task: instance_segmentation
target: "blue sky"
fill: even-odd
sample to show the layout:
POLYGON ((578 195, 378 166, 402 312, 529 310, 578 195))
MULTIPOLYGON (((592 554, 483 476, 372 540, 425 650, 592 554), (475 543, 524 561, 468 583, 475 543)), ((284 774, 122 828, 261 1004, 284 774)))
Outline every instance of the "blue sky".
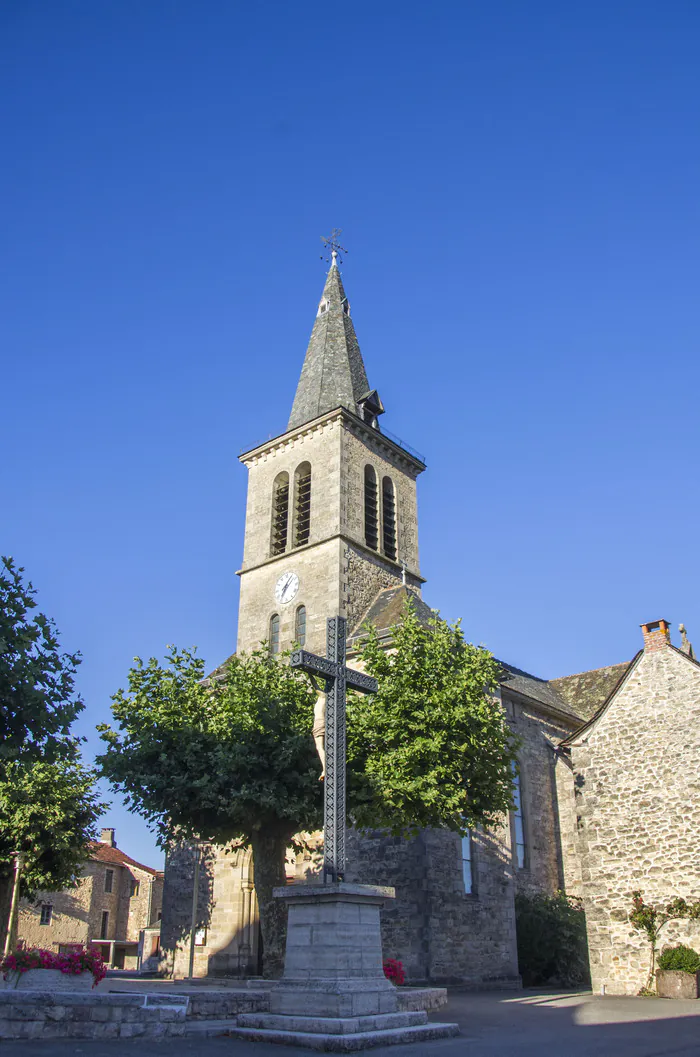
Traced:
MULTIPOLYGON (((324 277, 318 237, 339 226, 349 248, 343 274, 370 380, 386 404, 385 426, 426 454, 429 469, 420 481, 420 537, 426 599, 499 656, 542 676, 558 676, 631 658, 641 644, 640 621, 662 617, 686 624, 700 645, 697 388, 700 147, 699 7, 693 1, 563 4, 544 0, 346 5, 159 0, 146 3, 6 0, 0 12, 0 91, 3 131, 0 341, 2 372, 0 549, 25 565, 68 650, 81 649, 80 688, 88 704, 80 727, 96 750, 95 730, 135 656, 163 655, 165 644, 196 645, 212 665, 232 651, 235 637, 246 481, 237 454, 285 426, 324 277)), ((135 857, 156 864, 153 838, 115 799, 104 823, 116 826, 119 845, 135 857)))

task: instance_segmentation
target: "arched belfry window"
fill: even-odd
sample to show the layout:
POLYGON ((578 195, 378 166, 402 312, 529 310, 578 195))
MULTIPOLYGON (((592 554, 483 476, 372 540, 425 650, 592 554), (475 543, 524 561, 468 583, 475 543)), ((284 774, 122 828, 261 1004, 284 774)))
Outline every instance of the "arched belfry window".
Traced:
POLYGON ((310 532, 311 488, 311 467, 309 462, 303 462, 297 469, 295 475, 294 528, 294 546, 301 546, 309 542, 310 532))
POLYGON ((300 646, 304 646, 306 641, 306 608, 304 605, 300 605, 297 609, 295 619, 295 640, 300 646))
POLYGON ((383 543, 383 549, 386 556, 392 560, 396 561, 397 553, 396 510, 395 491, 393 481, 388 477, 384 477, 382 484, 383 543))
POLYGON ((280 619, 279 614, 274 614, 270 617, 269 626, 269 651, 271 655, 277 655, 280 651, 280 619))
POLYGON ((377 477, 374 468, 368 464, 364 471, 364 532, 366 545, 374 550, 378 550, 378 508, 377 477))
POLYGON ((289 476, 288 472, 281 472, 275 479, 273 486, 271 552, 273 556, 281 554, 286 550, 287 544, 289 513, 289 476))

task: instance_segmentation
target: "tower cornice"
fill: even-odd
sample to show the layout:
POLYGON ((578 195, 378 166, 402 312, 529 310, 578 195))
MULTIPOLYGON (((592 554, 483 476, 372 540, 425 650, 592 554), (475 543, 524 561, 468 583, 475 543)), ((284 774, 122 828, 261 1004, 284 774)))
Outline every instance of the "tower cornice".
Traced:
POLYGON ((247 466, 254 465, 260 460, 292 447, 305 437, 338 425, 348 429, 379 453, 388 455, 414 478, 426 469, 426 463, 418 454, 410 452, 398 439, 393 439, 367 423, 344 407, 340 406, 316 418, 241 453, 238 460, 247 466))

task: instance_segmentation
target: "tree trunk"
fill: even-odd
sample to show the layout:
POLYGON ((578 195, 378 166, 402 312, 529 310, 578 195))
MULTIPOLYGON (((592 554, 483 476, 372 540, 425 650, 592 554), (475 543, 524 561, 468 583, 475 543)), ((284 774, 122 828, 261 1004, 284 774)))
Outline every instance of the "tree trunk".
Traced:
POLYGON ((287 919, 287 908, 284 902, 273 898, 272 888, 286 884, 285 867, 286 850, 293 834, 289 832, 278 832, 267 830, 263 832, 255 831, 251 836, 253 859, 254 885, 258 904, 263 947, 263 977, 272 978, 282 976, 284 965, 287 919))

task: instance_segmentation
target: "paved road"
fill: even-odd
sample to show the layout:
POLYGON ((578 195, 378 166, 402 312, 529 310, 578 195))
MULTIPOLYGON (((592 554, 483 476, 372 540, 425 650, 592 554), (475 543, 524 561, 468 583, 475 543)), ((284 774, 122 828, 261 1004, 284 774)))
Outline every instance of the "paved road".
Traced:
MULTIPOLYGON (((463 1034, 458 1038, 410 1046, 383 1047, 367 1052, 380 1057, 477 1057, 700 1057, 700 1001, 599 997, 588 995, 526 991, 515 993, 452 993, 448 1006, 432 1019, 458 1021, 463 1034)), ((122 1057, 151 1057, 282 1057, 286 1054, 305 1057, 315 1052, 223 1038, 155 1040, 143 1039, 96 1042, 78 1041, 12 1042, 5 1040, 0 1043, 0 1057, 122 1057)))

